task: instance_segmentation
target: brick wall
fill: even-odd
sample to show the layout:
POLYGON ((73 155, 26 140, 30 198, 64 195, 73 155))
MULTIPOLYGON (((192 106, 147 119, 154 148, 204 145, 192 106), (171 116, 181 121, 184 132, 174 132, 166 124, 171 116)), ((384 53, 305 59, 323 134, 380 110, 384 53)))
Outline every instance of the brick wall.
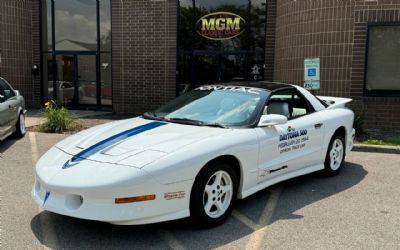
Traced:
POLYGON ((400 129, 400 97, 391 97, 367 96, 363 94, 365 76, 364 71, 365 71, 367 36, 368 24, 380 23, 385 22, 391 23, 395 22, 400 23, 400 1, 383 0, 375 1, 363 1, 359 0, 355 2, 354 11, 354 35, 352 57, 352 66, 351 87, 350 94, 354 101, 352 106, 358 114, 362 115, 365 119, 364 123, 369 128, 400 129))
POLYGON ((356 113, 364 116, 366 128, 400 128, 400 122, 400 97, 368 97, 363 94, 365 61, 367 38, 367 24, 380 21, 395 22, 400 22, 400 2, 389 0, 317 0, 307 1, 277 0, 276 38, 274 80, 293 83, 303 85, 303 60, 307 57, 319 57, 321 61, 321 90, 316 92, 317 94, 349 97, 354 98, 353 107, 356 113))
POLYGON ((132 1, 128 0, 116 1, 112 0, 112 59, 113 81, 113 111, 120 113, 130 113, 137 114, 154 109, 169 100, 175 97, 176 85, 176 39, 177 17, 177 2, 174 0, 138 0, 132 1))
POLYGON ((0 3, 0 54, 1 58, 0 67, 0 75, 9 81, 15 89, 18 89, 25 98, 28 107, 37 107, 40 103, 40 81, 39 77, 32 78, 31 69, 33 64, 40 65, 39 60, 39 1, 31 0, 22 0, 18 1, 10 0, 2 0, 0 3))
POLYGON ((276 0, 267 0, 267 10, 266 31, 265 64, 264 79, 268 81, 272 81, 274 79, 273 75, 274 71, 274 64, 275 42, 276 20, 276 0))

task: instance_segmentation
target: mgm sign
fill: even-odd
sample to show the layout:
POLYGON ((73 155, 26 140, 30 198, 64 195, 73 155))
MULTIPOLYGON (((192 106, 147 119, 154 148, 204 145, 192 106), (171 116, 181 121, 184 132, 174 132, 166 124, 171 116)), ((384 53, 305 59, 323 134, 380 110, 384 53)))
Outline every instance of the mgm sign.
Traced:
POLYGON ((202 17, 197 21, 196 26, 197 33, 205 38, 213 40, 221 40, 230 39, 234 37, 238 36, 244 31, 246 22, 242 17, 236 14, 228 12, 215 12, 206 15, 202 17))

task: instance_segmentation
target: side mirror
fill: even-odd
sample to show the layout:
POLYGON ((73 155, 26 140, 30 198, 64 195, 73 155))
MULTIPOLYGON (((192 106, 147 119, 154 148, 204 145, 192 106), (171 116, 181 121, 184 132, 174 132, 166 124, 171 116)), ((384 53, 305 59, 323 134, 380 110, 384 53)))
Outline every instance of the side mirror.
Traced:
POLYGON ((258 127, 264 127, 268 126, 284 124, 288 121, 287 117, 286 117, 282 115, 272 114, 268 114, 270 115, 262 115, 258 124, 258 127))

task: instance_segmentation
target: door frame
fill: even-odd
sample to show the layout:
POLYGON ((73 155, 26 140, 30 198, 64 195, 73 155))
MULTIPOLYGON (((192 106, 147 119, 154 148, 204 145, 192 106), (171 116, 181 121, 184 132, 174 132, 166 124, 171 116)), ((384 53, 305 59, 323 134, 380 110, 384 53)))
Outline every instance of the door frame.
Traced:
POLYGON ((66 51, 61 50, 53 52, 53 61, 52 65, 53 71, 53 99, 57 101, 57 84, 58 74, 57 69, 58 71, 56 56, 74 56, 74 87, 75 97, 72 103, 72 107, 76 109, 85 109, 90 108, 100 110, 102 109, 101 98, 101 94, 100 69, 99 64, 100 66, 100 55, 95 51, 66 51), (80 104, 77 98, 79 94, 79 87, 77 87, 78 77, 78 56, 95 56, 96 74, 96 104, 80 104))

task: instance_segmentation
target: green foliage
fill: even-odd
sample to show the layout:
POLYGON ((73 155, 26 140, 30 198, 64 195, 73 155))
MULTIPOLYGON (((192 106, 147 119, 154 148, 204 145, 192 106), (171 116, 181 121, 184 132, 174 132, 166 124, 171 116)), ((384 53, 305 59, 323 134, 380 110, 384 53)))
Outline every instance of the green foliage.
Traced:
POLYGON ((381 145, 396 146, 400 146, 400 137, 393 137, 389 138, 380 140, 375 139, 371 139, 364 141, 362 142, 366 144, 377 145, 381 145))
POLYGON ((45 103, 45 108, 43 114, 42 112, 42 117, 44 121, 39 126, 40 131, 46 132, 57 133, 61 133, 65 131, 77 129, 80 125, 76 118, 73 114, 63 107, 57 107, 54 101, 50 101, 45 103))
POLYGON ((359 136, 365 133, 364 132, 363 126, 364 120, 362 116, 357 116, 359 115, 355 116, 354 122, 353 123, 353 127, 356 131, 356 136, 359 136))

